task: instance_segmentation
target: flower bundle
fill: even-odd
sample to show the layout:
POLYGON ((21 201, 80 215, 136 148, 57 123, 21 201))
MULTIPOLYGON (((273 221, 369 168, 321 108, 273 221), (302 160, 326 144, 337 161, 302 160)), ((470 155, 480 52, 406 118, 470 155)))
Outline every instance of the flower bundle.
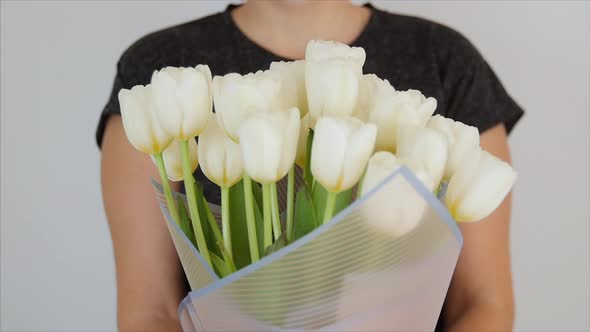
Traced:
MULTIPOLYGON (((372 74, 363 74, 365 50, 329 41, 310 41, 303 61, 273 62, 268 70, 242 75, 235 73, 213 77, 206 64, 190 68, 166 67, 154 73, 150 84, 121 90, 119 96, 124 127, 128 139, 135 148, 152 156, 158 168, 169 213, 219 277, 224 277, 295 241, 331 219, 355 199, 368 193, 402 165, 409 168, 429 191, 438 195, 456 221, 467 222, 480 220, 495 210, 510 190, 517 176, 512 167, 480 148, 478 129, 435 114, 436 101, 416 90, 398 91, 387 81, 372 74), (221 228, 212 213, 203 193, 203 187, 192 175, 199 165, 206 177, 221 189, 221 228), (188 209, 182 199, 175 199, 167 180, 184 181, 188 209), (281 180, 287 178, 284 197, 279 197, 281 180), (296 184, 296 172, 301 170, 304 178, 296 184)), ((419 207, 405 207, 418 213, 405 215, 405 220, 384 219, 377 213, 369 217, 390 236, 400 236, 412 230, 420 220, 419 207)), ((382 201, 375 211, 395 203, 382 201)))

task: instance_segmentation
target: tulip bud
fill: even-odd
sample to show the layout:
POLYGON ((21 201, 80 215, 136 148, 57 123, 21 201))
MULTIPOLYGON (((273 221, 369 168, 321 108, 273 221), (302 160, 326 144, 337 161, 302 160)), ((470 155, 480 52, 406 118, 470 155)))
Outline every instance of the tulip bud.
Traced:
POLYGON ((438 131, 446 136, 449 144, 449 154, 444 176, 446 180, 450 179, 455 172, 465 160, 466 155, 472 150, 479 147, 479 130, 475 127, 469 126, 462 123, 439 115, 435 115, 429 119, 427 126, 438 131))
POLYGON ((281 109, 284 110, 294 107, 298 108, 300 112, 300 116, 303 118, 308 112, 308 104, 305 83, 305 60, 298 60, 300 61, 280 62, 272 62, 269 70, 279 72, 281 79, 281 91, 280 95, 282 104, 281 109))
POLYGON ((307 43, 305 56, 306 60, 320 61, 337 58, 343 58, 351 60, 358 68, 362 68, 366 59, 366 54, 363 48, 359 47, 351 47, 345 44, 332 41, 312 40, 307 43))
MULTIPOLYGON (((183 181, 184 177, 183 176, 182 159, 181 155, 180 140, 174 140, 163 152, 162 156, 164 161, 164 165, 169 179, 173 181, 183 181)), ((189 139, 189 156, 190 166, 193 173, 196 170, 199 164, 198 162, 197 143, 195 139, 189 139)), ((154 158, 151 159, 155 162, 154 158)))
POLYGON ((374 74, 367 74, 362 76, 359 82, 359 93, 356 107, 353 115, 366 123, 369 119, 369 114, 373 112, 377 109, 385 110, 394 107, 393 103, 395 97, 396 91, 387 80, 382 80, 374 74))
POLYGON ((357 183, 363 172, 374 147, 376 134, 376 126, 372 124, 366 124, 354 117, 324 117, 319 119, 315 127, 312 149, 311 170, 312 174, 317 181, 330 192, 337 193, 349 189, 357 183))
POLYGON ((199 65, 193 68, 185 68, 167 67, 155 72, 152 76, 152 84, 157 116, 164 130, 174 137, 181 140, 187 140, 199 135, 205 128, 212 112, 211 77, 211 73, 207 65, 199 65))
POLYGON ((398 133, 397 156, 403 160, 407 160, 409 165, 416 164, 428 173, 432 179, 435 188, 439 184, 443 176, 446 166, 448 151, 448 144, 444 135, 433 129, 414 126, 405 126, 398 129, 398 133))
MULTIPOLYGON (((369 225, 376 227, 390 234, 395 237, 401 236, 411 231, 420 221, 426 208, 426 203, 416 192, 414 188, 403 177, 398 177, 385 184, 366 201, 361 208, 369 225)), ((370 159, 368 163, 361 191, 361 195, 365 195, 378 186, 386 179, 394 173, 402 164, 392 153, 385 151, 381 151, 375 153, 370 159)), ((417 175, 429 177, 425 172, 418 172, 417 175)), ((427 179, 419 179, 425 181, 427 179)))
POLYGON ((118 94, 121 111, 123 126, 128 139, 133 146, 138 150, 150 155, 164 151, 172 142, 173 138, 163 130, 156 116, 152 101, 152 89, 151 85, 144 86, 138 85, 129 90, 127 89, 121 89, 118 94))
POLYGON ((223 188, 229 188, 241 179, 243 170, 243 165, 241 153, 239 145, 229 138, 218 124, 215 113, 207 127, 199 137, 198 153, 201 169, 208 179, 223 188))
POLYGON ((504 199, 511 189, 516 180, 517 174, 510 165, 487 152, 480 149, 473 149, 464 159, 465 162, 461 164, 451 178, 448 185, 446 193, 443 199, 452 216, 459 222, 477 221, 483 219, 495 210, 504 199))
POLYGON ((218 115, 218 120, 219 124, 230 138, 239 144, 239 137, 238 132, 239 128, 246 118, 253 113, 260 112, 281 111, 280 98, 281 79, 278 72, 270 71, 260 71, 242 76, 236 73, 231 73, 224 76, 215 76, 213 79, 213 95, 215 110, 218 115))
POLYGON ((239 129, 240 144, 245 171, 251 178, 260 183, 264 184, 273 183, 284 177, 293 165, 297 149, 300 124, 299 112, 296 108, 292 108, 284 112, 262 112, 256 113, 248 117, 239 129))
POLYGON ((311 41, 306 47, 305 80, 309 111, 316 119, 322 116, 330 115, 337 116, 348 116, 353 114, 357 101, 359 80, 362 73, 362 69, 365 59, 365 53, 363 49, 333 42, 311 41))
POLYGON ((380 107, 376 107, 369 113, 369 122, 374 123, 378 126, 378 131, 376 145, 376 150, 396 151, 397 144, 398 128, 408 125, 423 127, 434 112, 437 104, 436 99, 432 98, 425 98, 420 91, 414 90, 408 90, 406 91, 396 92, 393 97, 385 95, 381 98, 379 103, 380 107))

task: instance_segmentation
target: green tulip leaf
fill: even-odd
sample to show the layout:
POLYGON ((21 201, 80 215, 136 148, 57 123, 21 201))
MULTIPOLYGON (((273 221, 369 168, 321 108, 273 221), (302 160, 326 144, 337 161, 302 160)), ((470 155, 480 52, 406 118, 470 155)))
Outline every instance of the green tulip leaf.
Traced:
MULTIPOLYGON (((236 268, 239 269, 250 264, 251 260, 246 220, 246 211, 244 197, 244 188, 243 181, 240 181, 230 188, 229 200, 230 210, 230 222, 233 259, 236 268)), ((263 222, 258 201, 262 201, 260 189, 259 185, 253 182, 252 187, 253 195, 256 202, 254 207, 255 221, 257 232, 258 245, 259 249, 259 253, 263 253, 262 244, 262 234, 263 222)))
POLYGON ((213 252, 210 251, 210 256, 213 266, 214 269, 218 276, 222 278, 232 273, 233 272, 231 268, 226 262, 213 252))
POLYGON ((177 201, 179 216, 179 226, 183 232, 194 246, 196 248, 197 246, 193 228, 190 219, 187 208, 186 208, 184 200, 178 196, 177 201))
POLYGON ((279 237, 277 240, 275 240, 273 244, 266 248, 265 256, 279 250, 284 247, 288 244, 286 233, 287 232, 283 232, 279 237))
POLYGON ((208 206, 206 206, 206 200, 203 193, 203 187, 201 183, 195 181, 195 194, 197 203, 197 207, 199 216, 203 231, 207 246, 210 252, 214 253, 218 256, 222 256, 218 246, 218 240, 215 235, 218 231, 220 234, 217 223, 209 223, 207 212, 208 206), (217 229, 213 229, 212 227, 217 227, 217 229))
POLYGON ((295 209, 293 231, 293 241, 297 240, 315 229, 319 224, 310 192, 308 186, 302 186, 297 193, 295 203, 295 209))
POLYGON ((253 181, 252 182, 252 188, 253 196, 259 211, 263 211, 262 189, 260 184, 253 181))

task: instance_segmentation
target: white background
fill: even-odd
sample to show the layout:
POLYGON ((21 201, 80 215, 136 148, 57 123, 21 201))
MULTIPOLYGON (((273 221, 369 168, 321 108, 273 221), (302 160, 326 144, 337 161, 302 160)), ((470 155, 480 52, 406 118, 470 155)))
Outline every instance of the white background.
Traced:
MULTIPOLYGON (((130 43, 148 32, 222 10, 227 2, 160 2, 156 1, 104 2, 79 1, 55 2, 1 2, 1 331, 61 330, 115 330, 115 277, 111 243, 101 201, 99 182, 99 152, 94 143, 94 133, 99 113, 110 91, 117 58, 130 43)), ((590 103, 589 2, 466 2, 437 2, 375 1, 376 7, 429 18, 456 28, 467 36, 485 56, 515 99, 526 109, 527 113, 510 138, 516 167, 521 174, 515 190, 511 241, 517 305, 516 331, 590 330, 589 281, 589 121, 590 103)))

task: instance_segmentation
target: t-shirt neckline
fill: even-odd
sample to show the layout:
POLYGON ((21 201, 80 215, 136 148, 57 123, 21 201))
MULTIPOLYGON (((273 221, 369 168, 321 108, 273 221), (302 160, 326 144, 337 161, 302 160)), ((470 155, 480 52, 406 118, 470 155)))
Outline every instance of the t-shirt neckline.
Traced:
MULTIPOLYGON (((243 47, 253 48, 274 58, 279 59, 279 61, 294 61, 300 59, 293 59, 282 56, 275 53, 262 46, 245 35, 243 31, 238 27, 231 15, 231 11, 240 6, 235 4, 229 4, 223 14, 226 21, 230 27, 237 41, 241 43, 243 47)), ((349 45, 355 47, 362 46, 364 41, 370 33, 370 32, 375 25, 376 17, 378 13, 377 9, 369 3, 362 5, 370 10, 370 15, 369 19, 362 30, 349 45)))

